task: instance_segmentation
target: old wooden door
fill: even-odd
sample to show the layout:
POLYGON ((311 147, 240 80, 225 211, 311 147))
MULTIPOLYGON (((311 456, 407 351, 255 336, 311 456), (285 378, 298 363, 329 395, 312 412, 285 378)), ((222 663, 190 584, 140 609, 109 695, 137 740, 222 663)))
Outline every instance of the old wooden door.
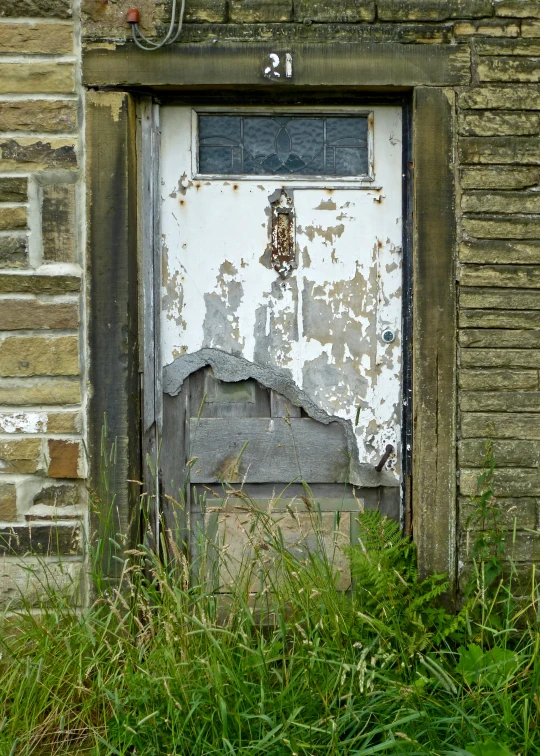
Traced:
MULTIPOLYGON (((173 494, 182 481, 187 460, 192 460, 191 484, 225 509, 217 528, 238 549, 242 529, 222 490, 242 487, 261 507, 278 498, 278 510, 305 492, 301 483, 309 483, 329 536, 339 522, 340 537, 350 540, 360 500, 370 505, 381 503, 397 514, 400 478, 402 311, 402 119, 400 107, 342 108, 215 108, 168 106, 161 108, 161 160, 160 169, 162 272, 161 356, 164 398, 162 463, 165 488, 173 494), (381 471, 375 469, 389 443, 394 450, 381 471)), ((200 499, 192 494, 189 530, 206 527, 200 499)))

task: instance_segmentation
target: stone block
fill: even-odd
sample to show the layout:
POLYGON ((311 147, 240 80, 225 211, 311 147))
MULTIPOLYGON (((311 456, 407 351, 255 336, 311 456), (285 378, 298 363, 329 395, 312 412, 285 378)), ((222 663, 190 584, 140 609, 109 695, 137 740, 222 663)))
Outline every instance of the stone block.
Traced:
POLYGON ((473 192, 464 192, 461 201, 461 208, 464 213, 517 214, 540 214, 540 193, 536 192, 521 192, 503 191, 495 192, 475 191, 473 192))
POLYGON ((31 23, 4 23, 0 25, 0 54, 59 54, 73 52, 73 26, 69 23, 50 23, 46 24, 37 22, 31 23))
POLYGON ((469 217, 464 219, 462 226, 466 234, 477 239, 498 239, 535 240, 540 239, 540 219, 533 216, 506 216, 506 217, 490 219, 474 218, 469 217))
POLYGON ((540 414, 534 413, 490 412, 485 413, 477 412, 463 412, 461 416, 461 430, 463 438, 520 439, 528 439, 532 441, 540 440, 540 414))
MULTIPOLYGON (((493 453, 496 466, 505 468, 507 467, 538 468, 540 460, 540 448, 529 440, 513 439, 511 440, 494 440, 493 445, 493 453)), ((463 439, 458 444, 458 460, 460 467, 471 468, 481 468, 485 457, 486 439, 463 439)))
POLYGON ((521 22, 521 34, 523 38, 540 38, 540 21, 526 19, 521 22))
POLYGON ((540 329, 540 311, 501 310, 464 309, 459 314, 459 322, 460 328, 471 328, 502 329, 506 328, 519 329, 540 329))
POLYGON ((25 229, 27 224, 27 211, 25 207, 16 206, 12 207, 0 207, 0 231, 25 229))
POLYGON ((213 23, 224 23, 227 19, 227 4, 226 0, 187 0, 184 19, 185 23, 200 23, 204 24, 213 23))
POLYGON ((15 0, 0 0, 0 17, 16 17, 20 18, 31 17, 49 17, 63 19, 69 19, 72 15, 71 0, 15 0))
POLYGON ((82 533, 80 524, 66 525, 57 525, 49 523, 43 524, 0 526, 0 556, 25 556, 29 554, 35 554, 43 556, 63 555, 68 556, 80 554, 82 547, 82 533))
POLYGON ((423 21, 434 21, 457 18, 469 19, 487 16, 491 16, 492 12, 490 0, 447 0, 443 3, 438 0, 399 0, 377 0, 378 19, 382 21, 406 21, 410 20, 423 21))
POLYGON ((81 430, 81 419, 78 412, 67 412, 53 413, 42 411, 31 411, 27 412, 0 412, 0 433, 27 433, 31 434, 44 433, 79 433, 81 430))
POLYGON ((84 461, 82 446, 80 441, 75 441, 59 439, 48 439, 48 455, 49 461, 47 474, 52 478, 81 478, 85 477, 84 461))
POLYGON ((28 244, 26 235, 16 235, 12 236, 0 236, 0 267, 7 268, 23 268, 28 266, 28 244))
POLYGON ((287 22, 292 20, 292 0, 229 0, 229 5, 230 21, 234 23, 250 23, 287 22))
POLYGON ((343 0, 339 3, 329 3, 325 0, 294 0, 294 20, 301 22, 310 21, 328 23, 347 23, 370 22, 375 21, 375 2, 371 0, 343 0))
POLYGON ((498 390, 536 390, 540 388, 538 370, 507 370, 503 369, 477 370, 469 370, 463 369, 459 371, 458 378, 460 388, 464 390, 473 391, 498 390))
POLYGON ((493 264, 540 264, 540 242, 533 241, 525 243, 494 240, 481 240, 462 243, 459 248, 459 258, 462 263, 493 264))
MULTIPOLYGON (((494 470, 493 481, 493 488, 495 496, 508 497, 535 497, 540 495, 540 474, 539 470, 510 468, 499 468, 494 470)), ((473 496, 479 494, 478 478, 479 470, 462 469, 460 473, 460 495, 473 496)))
POLYGON ((500 19, 484 19, 477 21, 468 21, 456 22, 454 28, 454 33, 457 39, 472 37, 519 37, 520 32, 520 28, 519 24, 513 21, 508 21, 500 19))
POLYGON ((43 187, 42 206, 42 236, 43 256, 44 262, 75 262, 75 184, 54 184, 43 187))
POLYGON ((75 604, 80 601, 83 591, 84 570, 82 561, 64 560, 56 560, 32 557, 17 558, 2 556, 0 560, 0 607, 5 608, 9 604, 10 609, 14 609, 22 605, 38 608, 47 603, 50 598, 48 591, 65 594, 70 597, 75 604))
POLYGON ((79 369, 78 336, 62 336, 51 338, 44 336, 12 336, 4 339, 0 344, 0 375, 8 377, 17 377, 43 375, 78 375, 79 369))
POLYGON ((497 16, 511 17, 516 18, 540 18, 540 4, 539 0, 501 0, 503 1, 494 3, 495 12, 497 16))
POLYGON ((38 438, 30 438, 6 441, 0 441, 0 472, 13 474, 15 473, 30 474, 42 468, 42 440, 38 438))
POLYGON ((17 520, 16 488, 15 484, 7 483, 0 483, 0 521, 7 522, 17 520))
POLYGON ((35 298, 30 299, 10 298, 0 300, 0 321, 3 330, 35 330, 50 329, 73 330, 78 328, 79 322, 79 306, 77 302, 66 302, 40 301, 35 298))
POLYGON ((525 82, 538 83, 540 80, 540 71, 536 59, 532 58, 508 57, 484 57, 479 60, 477 67, 477 74, 480 81, 491 82, 525 82))
POLYGON ((461 266, 460 282, 462 286, 486 286, 516 288, 540 288, 540 266, 532 265, 465 265, 461 266))
POLYGON ((357 42, 368 41, 375 42, 421 43, 430 44, 440 42, 452 42, 452 23, 431 24, 427 23, 391 24, 365 23, 355 24, 305 23, 284 24, 262 23, 254 24, 228 23, 224 25, 210 24, 187 24, 182 33, 182 41, 193 43, 212 42, 213 38, 221 41, 290 43, 295 41, 316 43, 335 42, 357 42))
POLYGON ((469 348, 460 350, 461 360, 461 366, 466 367, 507 368, 524 368, 529 369, 536 368, 540 368, 540 350, 530 349, 502 349, 504 348, 484 349, 469 348))
POLYGON ((78 486, 73 484, 60 484, 45 487, 33 497, 33 504, 57 508, 73 507, 80 503, 80 491, 78 486))
POLYGON ((74 92, 74 68, 72 63, 56 61, 54 62, 0 63, 0 94, 48 94, 63 93, 68 94, 74 92))
MULTIPOLYGON (((462 391, 460 394, 460 407, 462 411, 473 412, 477 412, 493 411, 500 412, 504 411, 519 412, 540 412, 540 392, 536 391, 517 391, 488 391, 482 392, 476 391, 470 392, 462 391)), ((523 464, 524 468, 531 465, 523 464)))
POLYGON ((71 101, 39 100, 29 100, 8 101, 0 102, 0 131, 33 131, 51 133, 66 133, 75 132, 77 125, 77 104, 71 101))
POLYGON ((459 124, 459 134, 467 136, 492 136, 515 135, 536 135, 540 133, 540 113, 486 111, 474 112, 464 111, 460 113, 459 124))
POLYGON ((28 181, 26 178, 4 177, 0 177, 0 202, 26 202, 27 198, 27 187, 28 181))
POLYGON ((461 90, 458 99, 459 108, 466 109, 482 109, 523 110, 526 102, 526 110, 540 110, 540 89, 537 85, 523 86, 518 84, 511 86, 487 86, 461 90))
POLYGON ((460 181, 463 189, 515 189, 528 188, 537 185, 540 181, 540 169, 533 167, 517 167, 497 166, 495 167, 485 167, 463 168, 460 174, 460 181))
MULTIPOLYGON (((520 498, 497 498, 497 508, 500 514, 500 518, 499 522, 502 527, 513 529, 514 525, 514 520, 517 519, 517 525, 518 529, 529 528, 535 529, 536 525, 536 512, 540 504, 540 500, 536 498, 518 497, 520 498)), ((459 526, 460 530, 466 529, 468 519, 472 514, 474 510, 474 503, 468 498, 459 497, 458 502, 458 508, 459 526)))
POLYGON ((56 138, 52 137, 45 141, 31 137, 18 137, 16 138, 0 138, 0 171, 39 171, 53 169, 77 169, 76 141, 72 139, 56 138))
POLYGON ((459 336, 459 344, 464 347, 487 348, 517 348, 521 349, 540 348, 540 329, 536 330, 531 329, 523 330, 519 330, 500 328, 490 329, 486 328, 476 329, 460 329, 459 336))
POLYGON ((65 275, 42 275, 34 274, 26 275, 0 274, 0 293, 61 294, 71 293, 80 291, 81 285, 81 280, 79 276, 65 275))
POLYGON ((520 39, 505 39, 477 40, 474 45, 475 49, 479 56, 523 56, 534 57, 540 55, 540 40, 518 38, 520 39))
POLYGON ((81 390, 79 381, 67 380, 42 380, 38 382, 31 380, 9 385, 0 385, 0 405, 13 406, 48 405, 58 406, 81 404, 81 390))
POLYGON ((462 163, 481 164, 487 164, 494 163, 499 164, 540 165, 540 140, 535 137, 517 136, 513 137, 507 136, 499 137, 464 137, 459 140, 459 155, 462 163))
POLYGON ((56 522, 81 519, 85 515, 86 511, 84 507, 76 506, 68 506, 57 508, 44 505, 35 505, 30 507, 24 515, 26 522, 56 522))
POLYGON ((510 308, 523 311, 540 309, 540 292, 532 290, 508 289, 504 289, 500 290, 487 288, 462 288, 460 292, 460 304, 462 308, 481 309, 497 309, 504 310, 510 308))

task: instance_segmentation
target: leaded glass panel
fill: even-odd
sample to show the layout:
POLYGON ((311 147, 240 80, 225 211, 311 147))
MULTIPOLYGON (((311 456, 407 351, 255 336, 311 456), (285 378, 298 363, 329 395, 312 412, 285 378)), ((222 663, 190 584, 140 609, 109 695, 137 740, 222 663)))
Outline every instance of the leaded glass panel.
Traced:
POLYGON ((338 176, 358 176, 367 175, 369 171, 368 140, 368 118, 364 115, 323 116, 319 115, 238 115, 198 114, 199 128, 198 167, 201 174, 243 175, 289 175, 298 177, 319 175, 338 176))

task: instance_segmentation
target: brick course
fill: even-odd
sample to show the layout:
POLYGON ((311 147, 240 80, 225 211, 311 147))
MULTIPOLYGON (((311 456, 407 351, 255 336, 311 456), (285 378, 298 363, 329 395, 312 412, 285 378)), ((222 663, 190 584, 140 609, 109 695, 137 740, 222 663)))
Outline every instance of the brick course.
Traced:
MULTIPOLYGON (((34 551, 42 558, 49 553, 79 554, 80 529, 72 524, 82 513, 77 483, 57 480, 59 473, 74 479, 86 475, 82 453, 84 384, 79 376, 81 347, 79 340, 82 261, 77 224, 78 183, 83 179, 77 171, 80 145, 79 112, 81 104, 80 83, 75 60, 80 57, 80 46, 75 36, 71 0, 0 0, 0 523, 0 605, 23 590, 31 601, 39 595, 39 586, 27 577, 20 557, 34 551), (65 502, 70 519, 64 525, 54 512, 65 502)), ((75 576, 80 572, 79 564, 65 568, 75 576)))

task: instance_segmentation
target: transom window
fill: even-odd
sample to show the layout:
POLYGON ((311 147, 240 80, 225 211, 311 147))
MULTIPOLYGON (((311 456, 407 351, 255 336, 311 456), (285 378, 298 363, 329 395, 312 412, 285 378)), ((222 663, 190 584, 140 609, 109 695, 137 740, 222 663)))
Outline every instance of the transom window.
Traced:
POLYGON ((203 174, 262 176, 287 175, 293 177, 329 176, 334 177, 365 176, 369 174, 368 115, 308 115, 300 114, 258 115, 198 113, 198 173, 203 174))

